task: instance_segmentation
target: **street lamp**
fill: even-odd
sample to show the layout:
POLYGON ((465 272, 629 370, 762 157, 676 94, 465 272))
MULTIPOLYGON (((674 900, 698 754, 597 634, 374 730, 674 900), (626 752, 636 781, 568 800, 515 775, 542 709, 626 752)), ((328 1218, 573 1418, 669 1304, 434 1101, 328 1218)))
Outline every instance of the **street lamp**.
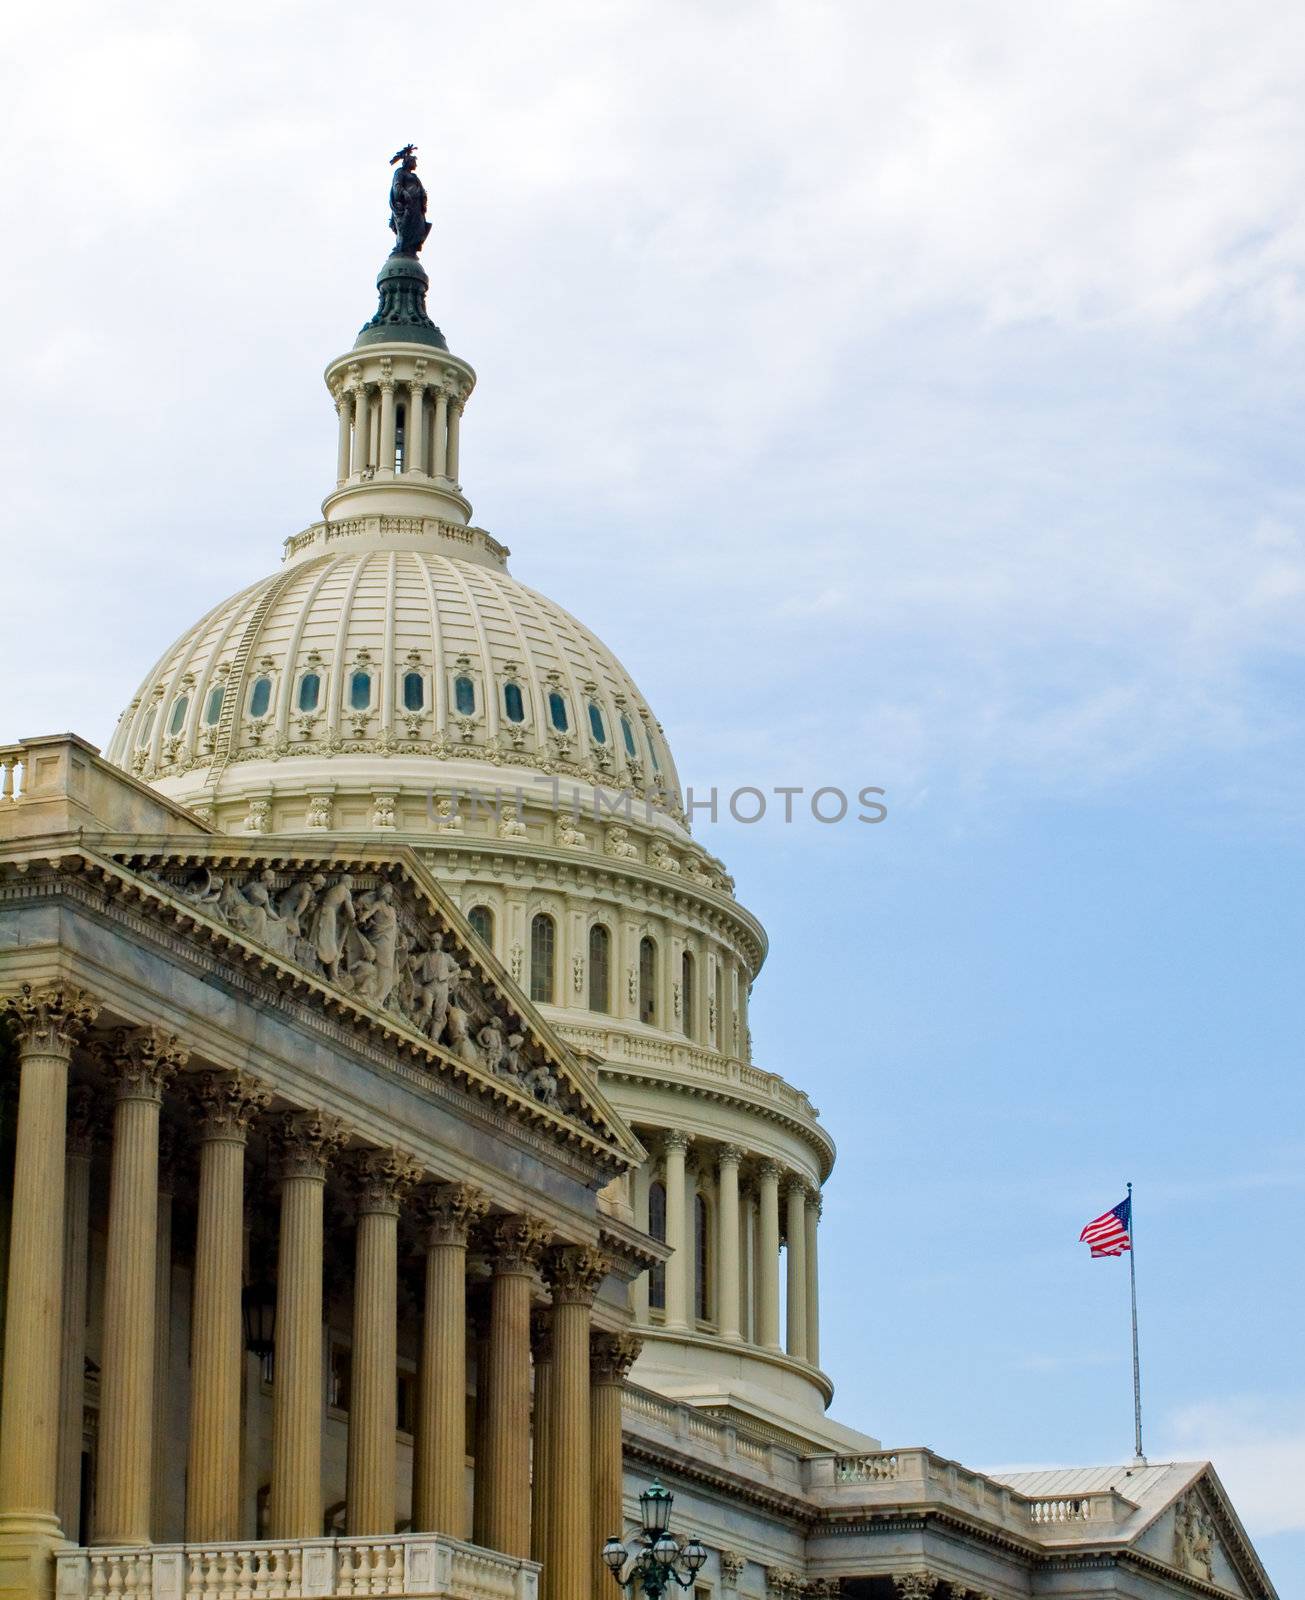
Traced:
POLYGON ((602 1549, 602 1558, 622 1590, 649 1600, 659 1600, 674 1584, 684 1589, 692 1588, 695 1577, 707 1560, 707 1551, 697 1538, 682 1540, 668 1530, 674 1495, 656 1480, 639 1496, 643 1526, 629 1548, 617 1537, 608 1538, 602 1549))

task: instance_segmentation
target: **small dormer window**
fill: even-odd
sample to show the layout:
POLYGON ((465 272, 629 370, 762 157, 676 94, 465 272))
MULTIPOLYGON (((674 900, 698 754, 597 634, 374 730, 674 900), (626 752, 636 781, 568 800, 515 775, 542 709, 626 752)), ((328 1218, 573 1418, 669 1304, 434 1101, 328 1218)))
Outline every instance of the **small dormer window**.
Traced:
POLYGON ((505 713, 508 720, 516 724, 524 723, 525 713, 522 691, 520 685, 514 682, 508 682, 504 688, 504 697, 505 713))
POLYGON ((623 714, 620 719, 620 724, 623 741, 627 755, 632 759, 637 759, 637 749, 632 728, 628 719, 623 714))
POLYGON ((315 711, 318 705, 320 693, 320 677, 316 672, 305 673, 301 680, 298 699, 299 710, 306 713, 315 711))
POLYGON ((169 725, 169 734, 175 737, 181 732, 185 719, 188 706, 188 696, 182 695, 175 700, 169 725))
POLYGON ((350 707, 356 711, 366 711, 371 705, 371 675, 368 671, 360 670, 353 673, 350 680, 350 707))
POLYGON ((403 681, 403 699, 405 711, 420 712, 424 707, 424 680, 420 672, 413 671, 406 674, 403 681))
POLYGON ((589 701, 588 706, 588 715, 591 732, 594 739, 599 745, 606 745, 607 737, 605 725, 601 710, 594 701, 589 701))
POLYGON ((566 700, 560 692, 552 691, 548 697, 550 719, 554 728, 559 732, 564 733, 569 730, 569 718, 566 700))
POLYGON ((475 685, 470 677, 460 676, 454 680, 454 700, 456 712, 464 716, 474 716, 476 707, 475 685))
POLYGON ((147 711, 142 723, 137 745, 143 749, 149 744, 151 739, 157 711, 157 706, 152 705, 147 711))
POLYGON ((208 697, 205 713, 205 723, 210 726, 216 724, 220 717, 224 696, 224 686, 218 685, 211 690, 208 697))
POLYGON ((656 744, 651 735, 648 736, 648 744, 651 761, 654 771, 660 772, 660 764, 657 753, 656 744))
POLYGON ((271 681, 269 677, 263 676, 257 679, 252 688, 249 704, 249 715, 254 718, 260 718, 267 714, 270 705, 271 681))

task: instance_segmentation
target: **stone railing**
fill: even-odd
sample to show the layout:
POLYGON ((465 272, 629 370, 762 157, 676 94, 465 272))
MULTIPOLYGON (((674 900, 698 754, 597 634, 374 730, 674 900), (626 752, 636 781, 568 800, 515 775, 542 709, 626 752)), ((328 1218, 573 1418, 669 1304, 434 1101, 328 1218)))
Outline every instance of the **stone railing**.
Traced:
POLYGON ((1111 1492, 1086 1494, 1080 1497, 1038 1498, 1028 1501, 1029 1518, 1039 1526, 1049 1527, 1096 1522, 1116 1522, 1136 1508, 1122 1496, 1111 1492))
POLYGON ((329 543, 366 536, 418 536, 449 541, 486 550, 502 566, 509 552, 507 548, 483 529, 436 518, 376 516, 364 518, 349 518, 330 523, 318 522, 284 541, 284 559, 288 560, 309 549, 323 548, 329 543))
POLYGON ((224 1544, 82 1549, 63 1553, 57 1557, 57 1600, 308 1600, 340 1597, 422 1595, 437 1600, 537 1600, 539 1566, 443 1536, 408 1534, 386 1539, 324 1539, 293 1542, 257 1541, 224 1544))
POLYGON ((0 804, 18 799, 22 796, 25 771, 25 751, 21 745, 0 746, 0 804))
POLYGON ((622 1395, 623 1413, 641 1434, 648 1425, 665 1435, 680 1449, 750 1476, 759 1476, 789 1493, 800 1490, 801 1464, 798 1453, 775 1441, 741 1432, 734 1423, 716 1418, 691 1405, 670 1401, 651 1391, 627 1383, 622 1395))

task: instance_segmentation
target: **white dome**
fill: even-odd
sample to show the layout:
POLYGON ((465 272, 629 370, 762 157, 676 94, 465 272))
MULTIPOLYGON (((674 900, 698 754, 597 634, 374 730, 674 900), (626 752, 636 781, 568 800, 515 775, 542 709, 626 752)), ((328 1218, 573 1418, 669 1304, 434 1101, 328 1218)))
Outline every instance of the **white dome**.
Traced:
MULTIPOLYGON (((678 779, 662 732, 640 691, 615 655, 563 608, 514 580, 506 571, 506 550, 481 530, 428 519, 375 517, 315 526, 289 541, 284 568, 217 606, 167 650, 120 719, 108 750, 110 760, 186 799, 212 795, 239 774, 243 790, 254 776, 245 764, 276 765, 280 779, 302 786, 310 768, 329 761, 336 775, 361 764, 340 757, 427 758, 433 763, 470 760, 654 797, 659 810, 674 817, 682 811, 678 779)), ((363 762, 375 777, 379 763, 363 762)))

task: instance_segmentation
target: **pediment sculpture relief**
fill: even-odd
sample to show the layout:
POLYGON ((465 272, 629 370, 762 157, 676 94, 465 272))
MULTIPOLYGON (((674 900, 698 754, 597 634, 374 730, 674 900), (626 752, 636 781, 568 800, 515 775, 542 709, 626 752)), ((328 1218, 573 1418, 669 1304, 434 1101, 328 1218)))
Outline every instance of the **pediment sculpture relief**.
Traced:
POLYGON ((1178 1501, 1175 1507, 1174 1542, 1174 1563, 1185 1573, 1209 1581, 1213 1581, 1213 1553, 1215 1541, 1215 1531, 1212 1518, 1197 1496, 1191 1493, 1178 1501))

